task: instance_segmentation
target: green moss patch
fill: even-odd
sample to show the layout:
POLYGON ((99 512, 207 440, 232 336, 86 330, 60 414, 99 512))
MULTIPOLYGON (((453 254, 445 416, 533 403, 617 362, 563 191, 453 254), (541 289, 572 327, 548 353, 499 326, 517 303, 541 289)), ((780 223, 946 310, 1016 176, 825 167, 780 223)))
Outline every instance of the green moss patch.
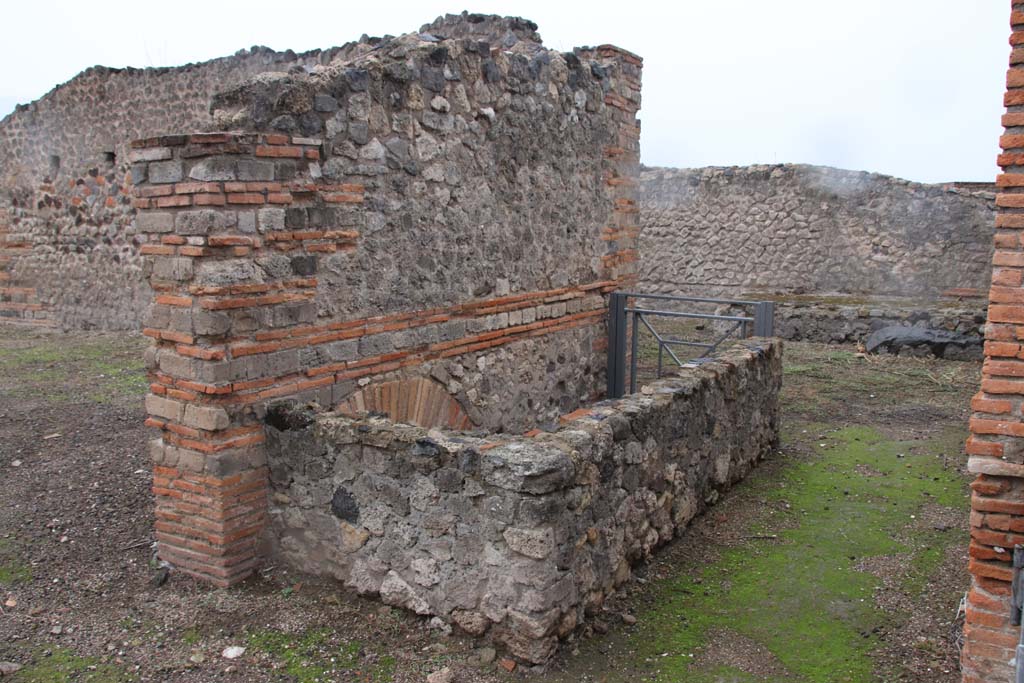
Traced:
MULTIPOLYGON (((833 433, 824 444, 815 443, 816 456, 792 460, 770 477, 755 477, 746 486, 756 486, 774 512, 750 535, 767 537, 722 550, 718 559, 689 575, 666 579, 654 587, 651 602, 657 606, 643 614, 625 646, 636 652, 638 665, 657 680, 720 683, 779 680, 813 683, 866 683, 875 680, 874 663, 870 655, 879 643, 876 633, 902 615, 884 614, 872 599, 880 580, 856 567, 865 558, 897 554, 908 566, 905 590, 918 590, 957 536, 956 532, 917 533, 909 546, 899 540, 925 505, 962 509, 965 505, 964 482, 954 469, 945 469, 939 453, 948 446, 947 439, 909 443, 888 440, 872 428, 852 427, 833 433), (765 648, 788 673, 782 677, 710 663, 696 664, 711 632, 733 631, 765 648)), ((802 425, 814 434, 819 429, 812 425, 802 425)))
POLYGON ((82 343, 68 344, 65 337, 57 335, 11 336, 0 349, 0 375, 6 380, 4 390, 17 397, 43 397, 52 402, 77 401, 83 398, 100 403, 106 403, 121 397, 142 395, 148 386, 143 360, 143 351, 148 341, 134 335, 97 335, 82 343))
POLYGON ((252 632, 249 636, 249 644, 252 649, 263 654, 283 666, 284 672, 297 683, 322 683, 338 680, 339 675, 345 675, 344 680, 355 680, 367 683, 388 683, 393 679, 396 662, 392 656, 363 657, 364 645, 358 640, 338 640, 330 628, 313 628, 298 634, 292 634, 272 629, 265 629, 252 632))
POLYGON ((21 561, 13 543, 6 539, 0 539, 0 585, 9 586, 30 581, 32 577, 32 571, 28 565, 21 561))
POLYGON ((64 648, 56 648, 45 654, 38 655, 33 663, 23 668, 10 679, 17 683, 127 683, 135 679, 122 669, 112 664, 102 662, 98 657, 81 657, 64 648))

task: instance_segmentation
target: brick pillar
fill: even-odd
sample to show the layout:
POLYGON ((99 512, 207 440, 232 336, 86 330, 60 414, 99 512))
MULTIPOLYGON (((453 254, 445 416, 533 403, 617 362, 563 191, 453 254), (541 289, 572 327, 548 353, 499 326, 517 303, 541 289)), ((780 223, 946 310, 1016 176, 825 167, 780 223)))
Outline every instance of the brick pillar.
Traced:
MULTIPOLYGON (((362 202, 362 186, 317 184, 320 140, 284 136, 211 133, 135 141, 132 154, 138 227, 155 298, 143 333, 155 340, 148 354, 152 382, 146 404, 149 425, 160 431, 152 446, 159 556, 181 570, 226 587, 248 576, 258 563, 267 507, 267 484, 261 411, 266 400, 285 395, 317 399, 316 390, 333 382, 333 376, 311 378, 302 374, 299 354, 285 339, 294 328, 314 322, 317 255, 351 247, 358 215, 347 208, 362 202)), ((330 405, 330 386, 323 403, 330 405)))
POLYGON ((965 683, 1015 680, 1011 664, 1020 629, 1010 623, 1011 562, 1014 544, 1024 544, 1024 356, 1024 3, 1014 3, 1011 17, 1013 49, 1007 79, 1006 110, 999 163, 1004 172, 997 179, 998 186, 995 248, 981 390, 972 400, 971 435, 967 443, 968 470, 978 476, 972 484, 970 567, 972 583, 968 596, 962 664, 965 683))
POLYGON ((615 138, 605 150, 607 163, 605 180, 612 203, 609 223, 601 237, 608 245, 608 251, 602 260, 605 279, 619 281, 622 288, 631 288, 637 279, 639 224, 639 209, 637 200, 640 157, 640 121, 636 118, 640 105, 642 58, 612 45, 602 45, 594 51, 607 68, 616 70, 615 89, 605 93, 605 102, 614 112, 613 117, 618 127, 615 138))
MULTIPOLYGON (((12 190, 6 193, 0 193, 0 318, 7 322, 21 322, 37 326, 50 326, 54 324, 48 307, 40 301, 36 284, 26 279, 26 274, 31 273, 31 268, 19 268, 19 261, 31 257, 33 245, 26 220, 26 205, 31 207, 35 200, 34 195, 26 190, 12 190)), ((53 185, 47 181, 40 187, 39 197, 53 192, 53 185)))

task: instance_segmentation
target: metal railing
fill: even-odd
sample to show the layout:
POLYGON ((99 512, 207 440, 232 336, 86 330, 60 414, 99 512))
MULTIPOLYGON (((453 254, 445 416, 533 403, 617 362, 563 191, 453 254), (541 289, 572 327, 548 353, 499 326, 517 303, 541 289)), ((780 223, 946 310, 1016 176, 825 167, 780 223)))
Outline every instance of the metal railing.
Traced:
POLYGON ((697 359, 708 357, 721 344, 739 331, 739 338, 748 338, 752 326, 753 336, 771 337, 774 330, 774 301, 751 301, 622 292, 614 292, 609 295, 607 396, 617 399, 625 394, 627 356, 626 336, 629 329, 631 338, 628 350, 629 378, 629 393, 636 392, 639 337, 641 326, 648 330, 656 341, 658 350, 657 377, 662 377, 665 354, 681 368, 685 363, 674 350, 672 346, 704 349, 697 359), (656 317, 677 318, 726 322, 727 328, 718 337, 708 342, 680 339, 659 333, 648 319, 656 317), (750 315, 724 315, 687 311, 659 310, 629 305, 630 300, 659 300, 694 304, 703 303, 734 307, 750 310, 750 315), (628 316, 632 316, 632 325, 628 316))

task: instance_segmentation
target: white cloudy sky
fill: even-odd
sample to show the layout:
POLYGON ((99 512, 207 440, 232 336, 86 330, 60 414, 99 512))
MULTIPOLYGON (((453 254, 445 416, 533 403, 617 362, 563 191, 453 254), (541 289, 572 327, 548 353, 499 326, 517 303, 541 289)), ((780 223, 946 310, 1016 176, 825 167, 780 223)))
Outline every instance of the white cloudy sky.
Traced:
POLYGON ((1008 3, 1003 0, 691 0, 592 2, 461 0, 463 4, 433 0, 371 2, 212 2, 62 2, 37 0, 4 6, 5 37, 0 43, 0 117, 16 104, 31 101, 90 65, 164 66, 209 59, 257 44, 298 51, 341 44, 362 35, 399 34, 413 30, 442 13, 462 10, 523 16, 537 22, 547 45, 560 49, 611 42, 644 56, 642 161, 648 165, 693 166, 800 162, 876 171, 921 181, 993 179, 1008 47, 1008 3))

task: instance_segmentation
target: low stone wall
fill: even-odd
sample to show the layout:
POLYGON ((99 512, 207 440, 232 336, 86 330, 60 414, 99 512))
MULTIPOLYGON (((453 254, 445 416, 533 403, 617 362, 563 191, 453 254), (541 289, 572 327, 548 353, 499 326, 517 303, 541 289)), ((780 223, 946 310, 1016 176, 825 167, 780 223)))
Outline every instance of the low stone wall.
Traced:
POLYGON ((383 602, 437 617, 473 635, 486 635, 525 661, 542 662, 618 586, 630 578, 630 567, 677 534, 725 488, 739 480, 777 443, 779 422, 778 394, 781 384, 781 343, 754 339, 736 343, 711 361, 682 369, 678 376, 659 380, 634 395, 570 413, 555 432, 533 432, 521 437, 477 436, 397 424, 378 414, 351 417, 272 407, 268 413, 268 457, 272 487, 269 536, 279 558, 308 573, 331 575, 363 594, 378 594, 383 602))
POLYGON ((977 341, 977 345, 965 349, 947 348, 944 358, 981 358, 986 314, 985 302, 977 300, 958 302, 915 302, 907 300, 885 299, 866 301, 845 300, 840 298, 819 300, 808 299, 782 299, 776 301, 775 332, 781 339, 827 343, 864 343, 873 332, 888 326, 914 326, 956 333, 977 341))

